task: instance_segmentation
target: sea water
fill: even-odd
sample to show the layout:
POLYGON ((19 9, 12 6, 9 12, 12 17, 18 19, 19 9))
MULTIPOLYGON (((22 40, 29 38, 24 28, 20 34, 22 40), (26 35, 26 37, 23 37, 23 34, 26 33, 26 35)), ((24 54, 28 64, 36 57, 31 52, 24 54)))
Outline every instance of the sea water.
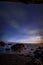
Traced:
POLYGON ((32 48, 34 52, 35 48, 39 45, 35 44, 37 45, 33 44, 24 44, 24 45, 26 49, 24 49, 20 52, 13 51, 11 48, 12 45, 14 45, 14 44, 8 45, 7 43, 4 47, 0 47, 0 54, 13 54, 18 53, 22 54, 20 53, 27 54, 31 51, 32 48), (9 48, 9 50, 6 50, 6 48, 9 48))

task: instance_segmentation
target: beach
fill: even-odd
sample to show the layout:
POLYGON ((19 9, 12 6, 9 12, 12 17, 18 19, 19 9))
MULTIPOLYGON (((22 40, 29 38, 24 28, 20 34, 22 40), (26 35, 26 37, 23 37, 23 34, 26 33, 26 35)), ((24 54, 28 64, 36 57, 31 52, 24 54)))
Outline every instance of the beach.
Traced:
POLYGON ((13 54, 2 54, 4 55, 0 55, 0 65, 24 65, 31 60, 31 59, 30 55, 29 57, 23 55, 13 54))

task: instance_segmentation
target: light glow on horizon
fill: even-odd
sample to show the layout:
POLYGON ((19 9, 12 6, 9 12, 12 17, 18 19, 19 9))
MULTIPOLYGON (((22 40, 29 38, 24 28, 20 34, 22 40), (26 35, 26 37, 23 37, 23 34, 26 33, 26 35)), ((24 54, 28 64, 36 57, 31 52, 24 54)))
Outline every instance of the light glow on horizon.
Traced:
POLYGON ((35 43, 33 44, 38 43, 42 42, 41 41, 41 36, 31 36, 26 38, 22 39, 24 38, 20 39, 12 39, 8 40, 8 42, 12 42, 23 43, 35 43))

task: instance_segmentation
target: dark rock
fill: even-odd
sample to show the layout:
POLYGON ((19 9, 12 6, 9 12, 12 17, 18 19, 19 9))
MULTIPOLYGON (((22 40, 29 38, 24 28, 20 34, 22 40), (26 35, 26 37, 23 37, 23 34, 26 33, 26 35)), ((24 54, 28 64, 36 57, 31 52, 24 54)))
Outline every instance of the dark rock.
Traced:
POLYGON ((31 50, 35 50, 33 49, 31 48, 31 50))
POLYGON ((9 48, 4 49, 7 51, 8 51, 11 49, 9 48))
POLYGON ((14 45, 10 48, 15 51, 19 51, 23 50, 24 46, 24 44, 18 44, 14 45))
POLYGON ((9 43, 8 45, 13 45, 9 43))
POLYGON ((2 41, 0 41, 0 46, 5 46, 5 43, 2 41))
POLYGON ((19 56, 24 56, 24 54, 20 54, 19 56))

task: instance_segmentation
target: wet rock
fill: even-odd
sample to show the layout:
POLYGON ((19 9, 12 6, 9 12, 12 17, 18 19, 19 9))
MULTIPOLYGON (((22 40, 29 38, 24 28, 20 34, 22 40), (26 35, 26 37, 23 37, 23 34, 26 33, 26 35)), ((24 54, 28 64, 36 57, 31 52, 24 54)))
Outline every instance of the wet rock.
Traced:
POLYGON ((19 51, 23 50, 24 46, 24 44, 18 44, 14 45, 10 48, 15 51, 19 51))
POLYGON ((5 43, 3 41, 0 41, 0 46, 3 46, 1 47, 5 46, 5 43))
POLYGON ((8 51, 11 49, 9 48, 4 49, 7 51, 8 51))
POLYGON ((8 45, 13 45, 9 43, 8 45))

